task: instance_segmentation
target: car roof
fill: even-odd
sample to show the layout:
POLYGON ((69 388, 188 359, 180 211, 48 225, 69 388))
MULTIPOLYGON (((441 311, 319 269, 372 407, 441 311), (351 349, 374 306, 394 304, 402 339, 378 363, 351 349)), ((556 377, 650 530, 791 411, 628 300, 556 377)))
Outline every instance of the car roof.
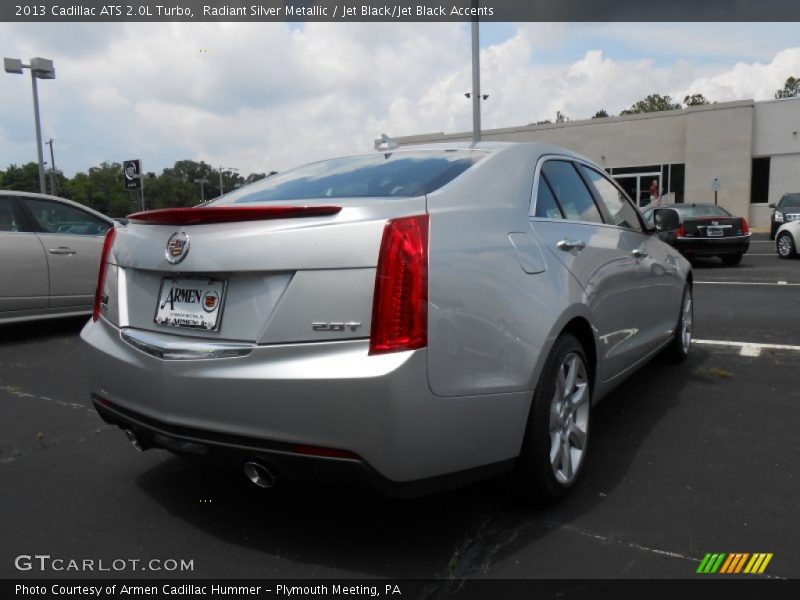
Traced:
POLYGON ((113 224, 113 219, 91 208, 68 199, 52 195, 30 192, 14 190, 0 190, 0 196, 11 195, 21 199, 30 198, 52 200, 60 202, 88 212, 109 223, 109 224, 113 224))

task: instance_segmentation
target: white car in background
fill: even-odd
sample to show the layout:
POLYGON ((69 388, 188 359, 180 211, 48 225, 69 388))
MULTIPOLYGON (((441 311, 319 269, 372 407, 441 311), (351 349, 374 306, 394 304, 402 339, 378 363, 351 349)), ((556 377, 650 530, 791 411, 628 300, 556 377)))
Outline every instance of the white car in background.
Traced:
POLYGON ((58 197, 27 192, 0 190, 0 301, 0 324, 46 318, 91 314, 105 234, 114 224, 113 220, 80 204, 58 197))
POLYGON ((779 228, 776 233, 776 249, 777 253, 780 258, 793 258, 797 256, 797 250, 800 245, 800 221, 792 221, 786 223, 779 228))

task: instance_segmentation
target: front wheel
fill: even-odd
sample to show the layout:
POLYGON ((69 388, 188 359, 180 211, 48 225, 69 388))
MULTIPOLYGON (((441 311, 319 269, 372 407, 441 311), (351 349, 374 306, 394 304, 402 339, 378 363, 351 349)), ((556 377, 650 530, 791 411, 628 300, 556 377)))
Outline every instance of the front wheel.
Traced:
POLYGON ((565 333, 558 338, 547 360, 534 394, 519 461, 517 474, 521 486, 537 503, 545 505, 554 503, 564 497, 577 480, 585 462, 588 440, 592 390, 589 365, 582 345, 573 335, 565 333))
POLYGON ((735 254, 731 255, 723 255, 721 258, 723 263, 727 266, 734 266, 738 265, 741 261, 743 256, 742 254, 735 254))
POLYGON ((693 309, 692 288, 687 284, 684 291, 679 318, 672 340, 668 346, 664 349, 664 355, 669 362, 678 363, 682 362, 687 358, 691 345, 693 325, 693 309))
POLYGON ((778 254, 780 258, 792 258, 797 255, 797 251, 793 237, 790 232, 784 231, 778 237, 776 244, 778 254))

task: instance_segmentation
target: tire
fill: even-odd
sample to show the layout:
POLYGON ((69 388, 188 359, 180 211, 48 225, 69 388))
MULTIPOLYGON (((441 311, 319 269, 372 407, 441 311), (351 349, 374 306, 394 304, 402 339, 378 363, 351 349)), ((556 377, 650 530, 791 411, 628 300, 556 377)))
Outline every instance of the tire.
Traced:
POLYGON ((797 257, 797 249, 792 235, 789 231, 784 231, 777 237, 776 244, 776 249, 779 257, 785 259, 797 257))
POLYGON ((693 299, 692 288, 687 284, 684 290, 678 321, 670 344, 664 349, 663 354, 667 361, 676 364, 680 363, 686 360, 690 351, 692 335, 693 321, 693 299))
POLYGON ((533 397, 516 473, 519 486, 529 499, 542 506, 550 505, 562 499, 576 483, 586 461, 588 444, 592 389, 591 370, 583 346, 572 334, 565 333, 558 338, 547 359, 533 397))

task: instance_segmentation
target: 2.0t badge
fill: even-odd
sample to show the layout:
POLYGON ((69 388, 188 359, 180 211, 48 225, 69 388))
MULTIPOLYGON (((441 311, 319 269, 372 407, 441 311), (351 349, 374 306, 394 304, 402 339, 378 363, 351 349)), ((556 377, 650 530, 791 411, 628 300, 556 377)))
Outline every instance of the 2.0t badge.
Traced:
POLYGON ((188 234, 181 232, 176 232, 168 238, 165 254, 167 261, 172 264, 177 264, 183 261, 188 253, 190 244, 190 240, 188 234))

